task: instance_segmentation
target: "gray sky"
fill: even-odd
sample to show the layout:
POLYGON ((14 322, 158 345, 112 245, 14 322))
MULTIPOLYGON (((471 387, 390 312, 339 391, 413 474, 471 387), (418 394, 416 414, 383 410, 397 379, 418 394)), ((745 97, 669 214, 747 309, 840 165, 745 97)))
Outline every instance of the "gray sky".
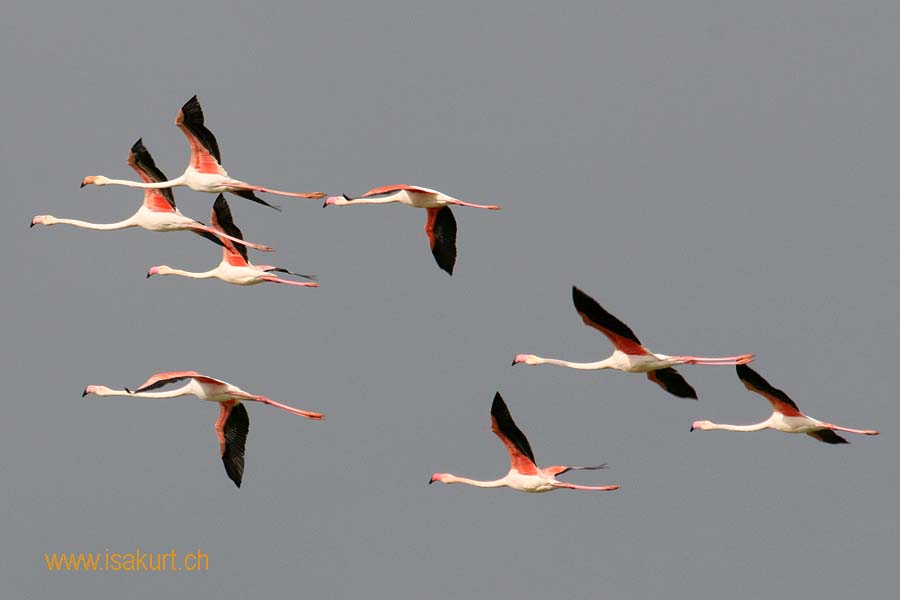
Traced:
MULTIPOLYGON (((6 387, 0 430, 3 597, 15 598, 303 597, 308 598, 653 598, 758 598, 776 585, 782 597, 813 598, 884 594, 896 589, 900 542, 896 369, 900 192, 899 10, 894 2, 616 3, 275 3, 263 8, 227 3, 162 3, 136 5, 90 2, 48 8, 13 1, 0 24, 4 86, 2 166, 5 185, 3 362, 6 387), (502 204, 502 213, 458 208, 459 256, 452 279, 435 266, 422 231, 425 213, 400 206, 321 209, 318 200, 277 199, 283 214, 231 197, 232 211, 248 239, 277 247, 267 262, 321 275, 322 288, 236 287, 219 282, 144 277, 147 267, 163 264, 202 272, 218 263, 218 249, 193 235, 26 227, 35 213, 112 223, 133 213, 142 192, 116 187, 77 189, 89 174, 134 179, 124 160, 139 136, 170 178, 183 172, 189 148, 172 122, 180 105, 197 92, 231 176, 282 189, 354 194, 398 181, 431 187, 472 202, 502 204), (759 354, 754 367, 813 416, 851 427, 878 428, 883 435, 834 448, 800 435, 687 432, 694 419, 751 424, 770 414, 766 401, 744 390, 731 368, 683 367, 701 401, 672 398, 640 376, 508 365, 517 352, 588 361, 606 357, 612 349, 601 335, 583 326, 570 303, 573 282, 630 325, 651 349, 669 354, 759 354), (320 424, 252 404, 244 486, 238 491, 224 474, 213 430, 217 407, 192 399, 80 398, 84 385, 134 386, 163 370, 196 370, 295 406, 327 413, 320 424), (489 430, 489 402, 499 389, 542 464, 609 462, 611 471, 569 474, 570 482, 622 485, 618 492, 531 494, 425 484, 434 470, 488 480, 506 473, 506 452, 489 430), (128 552, 136 546, 148 551, 206 552, 211 571, 200 574, 47 574, 44 552, 128 552)), ((180 188, 175 199, 186 214, 206 221, 214 197, 180 188)))

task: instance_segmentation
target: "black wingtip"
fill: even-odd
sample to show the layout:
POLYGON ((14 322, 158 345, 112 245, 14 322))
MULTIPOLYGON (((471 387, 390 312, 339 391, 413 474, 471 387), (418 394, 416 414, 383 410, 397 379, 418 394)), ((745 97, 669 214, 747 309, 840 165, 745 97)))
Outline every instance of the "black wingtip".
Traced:
POLYGON ((128 394, 132 394, 135 392, 132 392, 129 388, 125 387, 124 389, 128 394))

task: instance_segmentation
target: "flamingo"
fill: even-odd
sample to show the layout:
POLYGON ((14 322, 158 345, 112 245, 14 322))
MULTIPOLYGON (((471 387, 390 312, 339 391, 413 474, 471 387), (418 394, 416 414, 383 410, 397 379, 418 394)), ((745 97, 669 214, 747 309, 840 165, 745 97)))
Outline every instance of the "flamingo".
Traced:
POLYGON ((461 483, 484 488, 509 487, 518 491, 537 493, 550 491, 563 488, 567 489, 609 491, 616 490, 621 486, 613 485, 596 487, 577 485, 557 480, 556 476, 571 470, 593 470, 606 468, 606 464, 584 467, 563 466, 559 465, 542 468, 536 466, 534 455, 526 436, 515 424, 506 405, 498 391, 493 400, 491 411, 491 429, 500 439, 507 448, 511 465, 509 472, 502 478, 490 481, 481 481, 460 477, 447 473, 434 473, 428 483, 441 482, 446 484, 461 483))
POLYGON ((215 201, 211 216, 211 221, 216 231, 228 237, 223 241, 222 260, 216 268, 205 272, 196 273, 172 268, 165 265, 151 267, 147 274, 148 278, 154 275, 177 275, 196 279, 217 278, 228 283, 245 286, 268 282, 307 287, 319 287, 318 282, 300 282, 283 279, 271 274, 277 272, 313 279, 313 276, 294 273, 283 268, 267 265, 254 265, 248 261, 246 248, 232 244, 231 239, 242 240, 242 232, 234 223, 230 209, 224 197, 221 193, 215 201))
POLYGON ((215 424, 215 429, 219 444, 219 449, 227 475, 240 488, 244 469, 244 456, 245 444, 249 426, 249 417, 242 401, 251 401, 260 402, 312 420, 320 420, 324 418, 324 414, 297 409, 274 401, 265 396, 248 393, 229 383, 191 371, 156 373, 134 391, 127 389, 115 390, 99 385, 90 385, 85 388, 82 397, 92 393, 101 396, 125 396, 149 398, 169 398, 187 395, 193 395, 203 400, 218 402, 220 406, 220 412, 215 424), (159 392, 152 391, 164 386, 185 380, 189 380, 187 384, 174 390, 159 392))
MULTIPOLYGON (((190 230, 220 245, 222 237, 232 242, 266 252, 272 251, 271 247, 245 241, 231 236, 227 232, 219 231, 183 215, 176 207, 172 190, 168 188, 162 189, 145 189, 143 204, 134 215, 120 222, 105 224, 98 224, 72 219, 62 219, 49 215, 36 215, 31 222, 31 227, 40 224, 49 226, 59 224, 67 224, 89 229, 102 230, 115 230, 139 227, 152 231, 175 231, 190 230)), ((152 157, 143 144, 142 139, 138 139, 130 150, 127 162, 146 183, 163 181, 167 178, 157 167, 152 157)))
POLYGON ((401 184, 373 188, 358 198, 351 198, 345 195, 328 197, 322 207, 332 205, 341 206, 363 204, 376 204, 399 203, 428 210, 425 229, 433 256, 439 267, 452 276, 457 254, 456 243, 457 226, 449 205, 464 206, 496 211, 501 209, 500 206, 474 204, 462 201, 432 189, 401 184))
POLYGON ((594 300, 574 285, 572 289, 573 300, 576 310, 585 324, 598 330, 608 338, 615 348, 613 354, 607 359, 591 363, 580 363, 523 354, 515 355, 512 365, 523 363, 529 365, 551 364, 575 369, 590 370, 611 369, 632 373, 646 373, 649 380, 659 385, 668 392, 678 397, 698 399, 696 392, 672 366, 685 364, 708 365, 739 365, 751 362, 756 356, 752 354, 724 357, 671 356, 653 353, 643 347, 637 337, 628 326, 605 310, 594 300))
POLYGON ((839 426, 817 420, 802 413, 794 402, 781 390, 774 387, 755 371, 746 365, 738 365, 736 368, 738 376, 747 389, 765 397, 773 407, 773 413, 769 418, 759 423, 750 425, 738 425, 718 424, 706 420, 692 422, 691 431, 720 429, 725 430, 750 432, 771 429, 787 433, 804 433, 822 442, 830 444, 845 444, 850 442, 834 432, 839 431, 865 435, 878 435, 880 431, 853 429, 839 426))
POLYGON ((253 192, 265 192, 287 196, 318 199, 326 195, 321 192, 303 193, 287 192, 250 184, 230 177, 220 164, 221 158, 217 142, 213 134, 205 127, 203 113, 196 94, 182 106, 174 122, 187 137, 191 151, 190 162, 183 175, 175 179, 150 183, 111 179, 101 175, 89 176, 83 179, 81 187, 92 184, 100 186, 107 185, 120 185, 150 189, 161 189, 179 186, 186 186, 196 191, 211 193, 229 192, 272 208, 279 209, 256 196, 253 192))

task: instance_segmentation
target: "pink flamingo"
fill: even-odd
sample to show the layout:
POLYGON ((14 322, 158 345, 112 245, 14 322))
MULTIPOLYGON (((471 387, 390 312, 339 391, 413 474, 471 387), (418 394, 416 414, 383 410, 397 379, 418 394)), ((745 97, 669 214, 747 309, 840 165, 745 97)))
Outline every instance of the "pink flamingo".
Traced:
POLYGON ((737 356, 716 358, 689 356, 671 356, 653 353, 643 347, 637 337, 629 327, 606 311, 595 301, 579 289, 573 286, 572 291, 575 308, 585 324, 598 330, 608 338, 615 348, 613 354, 607 359, 591 363, 580 363, 523 354, 515 355, 512 365, 523 363, 529 365, 551 364, 576 369, 589 370, 612 369, 632 373, 647 373, 647 378, 675 396, 696 399, 697 393, 672 366, 684 364, 709 365, 730 365, 750 363, 756 355, 746 354, 737 356))
POLYGON ((452 276, 457 254, 456 244, 457 226, 455 219, 450 209, 450 205, 464 206, 492 210, 500 210, 501 206, 491 205, 481 205, 465 202, 428 188, 399 184, 371 189, 359 198, 351 198, 345 195, 328 197, 322 207, 333 205, 340 206, 364 204, 376 204, 399 203, 428 210, 425 229, 433 256, 439 267, 452 276))
POLYGON ((87 386, 82 395, 95 394, 101 396, 128 396, 148 398, 169 398, 187 395, 193 395, 203 400, 218 402, 220 406, 220 413, 215 425, 221 455, 227 475, 240 488, 244 467, 244 456, 245 444, 249 426, 249 418, 246 410, 241 401, 251 401, 260 402, 309 419, 320 420, 324 418, 324 414, 297 409, 274 401, 265 396, 248 393, 229 383, 191 371, 157 373, 135 390, 114 390, 104 386, 92 385, 87 386), (187 384, 179 388, 164 392, 156 392, 152 391, 169 384, 185 380, 189 380, 187 384))
POLYGON ((502 478, 490 481, 481 481, 460 477, 447 473, 434 473, 428 483, 440 482, 448 484, 461 483, 484 488, 509 487, 518 491, 537 493, 550 491, 563 488, 568 489, 607 491, 616 490, 621 486, 615 485, 597 487, 577 485, 557 480, 556 476, 571 470, 591 470, 607 468, 605 464, 586 467, 552 466, 541 469, 536 466, 534 456, 529 443, 523 432, 516 426, 499 392, 494 397, 491 410, 491 429, 500 439, 507 448, 511 464, 509 472, 502 478))
POLYGON ((840 431, 865 435, 878 435, 880 431, 851 429, 820 421, 802 413, 794 402, 781 390, 774 387, 747 365, 738 365, 736 368, 738 376, 748 390, 760 394, 768 400, 773 408, 773 413, 769 418, 759 423, 750 425, 738 425, 718 424, 708 421, 696 421, 692 423, 691 430, 711 430, 715 429, 750 432, 771 429, 787 433, 804 433, 820 441, 830 444, 845 444, 849 442, 834 431, 840 431))
POLYGON ((224 196, 220 194, 214 204, 211 217, 211 221, 216 231, 229 235, 223 244, 222 259, 217 267, 209 271, 196 273, 172 268, 165 265, 151 267, 147 274, 148 278, 153 275, 177 275, 196 279, 217 278, 231 284, 247 286, 266 282, 270 282, 305 287, 316 287, 320 285, 314 281, 308 282, 300 282, 283 279, 271 274, 275 272, 285 273, 315 280, 314 276, 295 273, 282 268, 268 265, 254 265, 249 262, 245 248, 231 243, 230 239, 242 239, 242 231, 234 224, 230 209, 224 196))
POLYGON ((189 141, 191 152, 190 162, 183 175, 173 180, 149 183, 112 179, 99 175, 85 177, 80 187, 92 184, 100 186, 107 185, 120 185, 150 189, 160 189, 181 186, 186 186, 196 191, 211 193, 230 192, 258 203, 280 210, 256 196, 253 192, 265 192, 287 196, 318 199, 326 195, 321 192, 303 193, 287 192, 250 184, 230 177, 221 165, 221 157, 217 142, 212 133, 205 127, 203 113, 196 95, 183 105, 176 118, 175 123, 182 131, 189 141))
MULTIPOLYGON (((145 189, 143 204, 135 214, 119 223, 99 224, 72 219, 62 219, 49 215, 38 215, 31 220, 31 227, 40 224, 49 226, 59 224, 67 224, 83 228, 99 230, 116 230, 137 227, 152 231, 192 231, 220 245, 222 237, 240 245, 267 252, 272 251, 271 247, 244 241, 212 228, 185 216, 177 209, 171 188, 145 189)), ((128 163, 138 174, 145 183, 165 181, 165 176, 157 167, 152 157, 139 138, 129 152, 128 163)))

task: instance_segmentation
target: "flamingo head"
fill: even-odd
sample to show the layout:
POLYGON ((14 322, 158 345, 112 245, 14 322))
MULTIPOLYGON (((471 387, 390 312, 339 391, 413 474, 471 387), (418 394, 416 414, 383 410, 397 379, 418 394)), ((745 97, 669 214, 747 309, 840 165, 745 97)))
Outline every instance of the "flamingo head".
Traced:
POLYGON ((336 205, 340 206, 350 204, 351 200, 348 196, 344 195, 339 196, 333 196, 327 197, 322 207, 326 207, 330 205, 336 205))
POLYGON ((95 385, 87 385, 82 394, 82 398, 90 394, 105 395, 106 392, 110 392, 111 390, 105 386, 95 385))
POLYGON ((55 217, 48 215, 38 215, 33 217, 30 224, 30 227, 40 224, 45 225, 52 225, 56 223, 55 217))
POLYGON ((146 276, 148 278, 154 275, 167 275, 171 273, 171 268, 166 265, 162 265, 158 266, 154 266, 149 269, 146 276))
POLYGON ((88 185, 94 184, 100 186, 107 185, 110 180, 104 176, 100 175, 95 176, 89 176, 84 178, 81 184, 82 188, 88 185))
POLYGON ((440 473, 433 473, 429 481, 429 485, 435 482, 443 482, 443 478, 448 474, 440 473))
POLYGON ((698 430, 704 430, 711 429, 711 422, 703 420, 704 421, 695 421, 692 423, 690 431, 698 430))
POLYGON ((540 358, 534 355, 519 354, 515 356, 515 357, 512 363, 513 366, 517 364, 523 363, 529 365, 533 365, 540 364, 540 358))

